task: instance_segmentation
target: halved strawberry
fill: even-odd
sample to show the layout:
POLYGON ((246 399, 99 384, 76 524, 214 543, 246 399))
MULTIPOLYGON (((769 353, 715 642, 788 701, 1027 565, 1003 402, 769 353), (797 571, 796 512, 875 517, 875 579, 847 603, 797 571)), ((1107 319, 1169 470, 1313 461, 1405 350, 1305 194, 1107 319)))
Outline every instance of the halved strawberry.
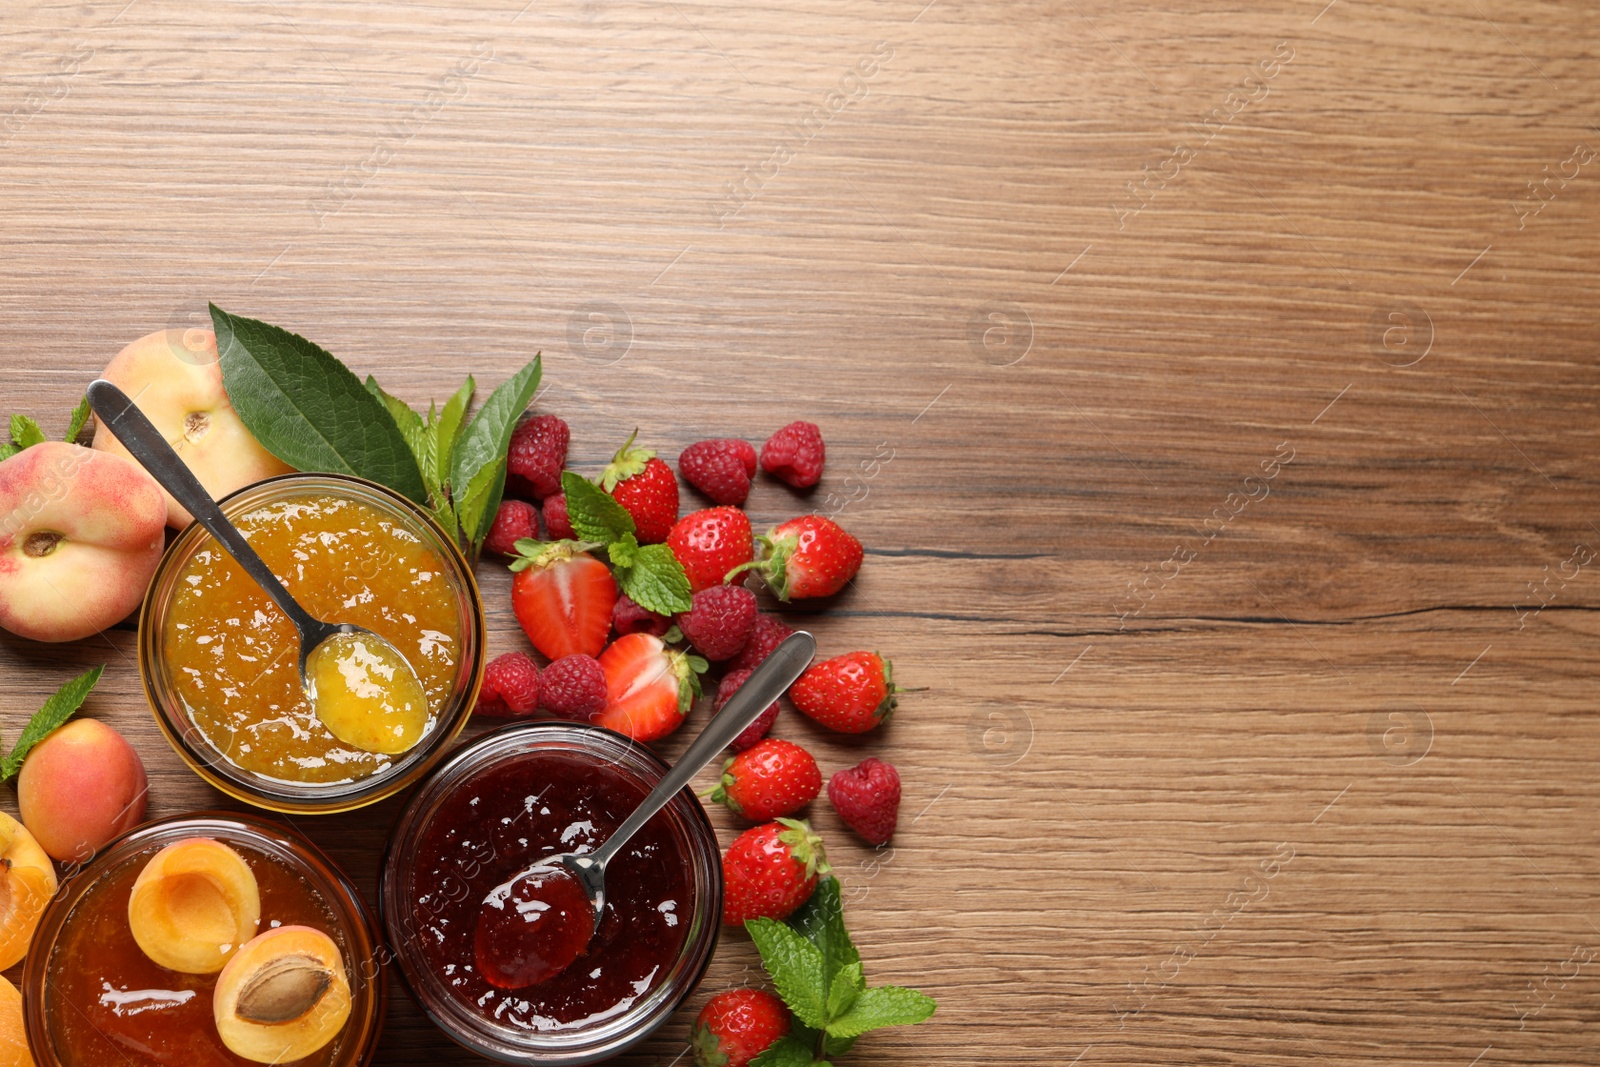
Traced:
POLYGON ((517 573, 512 585, 512 606, 516 618, 533 645, 551 661, 573 654, 598 656, 610 632, 618 588, 607 565, 586 553, 584 543, 569 541, 551 543, 524 541, 518 543, 519 556, 510 566, 517 573))
POLYGON ((598 657, 607 681, 608 697, 606 705, 592 721, 639 741, 651 741, 668 735, 681 725, 700 692, 700 674, 707 668, 704 659, 666 646, 660 637, 640 632, 621 636, 598 657))

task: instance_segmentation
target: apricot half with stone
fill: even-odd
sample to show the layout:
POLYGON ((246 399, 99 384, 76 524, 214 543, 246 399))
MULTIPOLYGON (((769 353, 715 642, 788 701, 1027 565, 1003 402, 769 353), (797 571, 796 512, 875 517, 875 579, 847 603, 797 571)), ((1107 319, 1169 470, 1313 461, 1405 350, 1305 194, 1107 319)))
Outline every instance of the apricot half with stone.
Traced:
POLYGON ((324 1047, 339 1034, 351 1013, 352 999, 344 962, 337 946, 328 935, 311 927, 291 925, 268 930, 243 946, 218 976, 213 999, 215 1025, 224 1044, 234 1053, 251 1061, 274 1064, 298 1060, 324 1047))
POLYGON ((208 838, 189 838, 168 845, 151 858, 133 884, 128 907, 130 929, 137 944, 153 962, 172 970, 195 975, 219 972, 240 946, 254 937, 260 918, 260 898, 256 877, 242 856, 229 846, 208 838))
POLYGON ((0 969, 8 969, 24 957, 45 906, 57 890, 57 878, 51 861, 32 834, 18 820, 0 812, 0 969))

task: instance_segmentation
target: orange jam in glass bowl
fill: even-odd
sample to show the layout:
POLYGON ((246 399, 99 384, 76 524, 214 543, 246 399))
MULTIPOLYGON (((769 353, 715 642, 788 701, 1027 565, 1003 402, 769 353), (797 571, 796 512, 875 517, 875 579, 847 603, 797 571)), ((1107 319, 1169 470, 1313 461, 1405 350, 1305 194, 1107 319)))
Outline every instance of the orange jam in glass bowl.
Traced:
POLYGON ((382 487, 343 476, 293 474, 256 484, 223 500, 222 508, 300 604, 319 619, 365 626, 390 642, 411 663, 426 696, 429 717, 418 742, 403 752, 387 754, 342 743, 320 720, 301 686, 298 632, 271 600, 205 530, 192 524, 169 547, 148 591, 140 623, 141 670, 155 715, 173 745, 202 776, 239 799, 282 811, 340 811, 377 801, 415 780, 435 763, 469 717, 482 669, 482 606, 468 563, 447 535, 417 505, 382 487))

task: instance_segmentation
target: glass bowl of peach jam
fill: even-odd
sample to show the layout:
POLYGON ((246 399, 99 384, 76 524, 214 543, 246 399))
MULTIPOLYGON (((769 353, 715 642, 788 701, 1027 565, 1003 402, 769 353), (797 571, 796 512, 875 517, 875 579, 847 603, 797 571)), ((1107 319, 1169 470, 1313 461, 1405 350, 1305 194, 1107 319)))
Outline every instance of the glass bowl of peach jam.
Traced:
POLYGON ((387 981, 383 942, 353 883, 313 845, 294 831, 259 816, 215 812, 160 819, 127 832, 67 879, 46 908, 28 954, 21 985, 28 1042, 38 1067, 241 1067, 264 1062, 294 1063, 299 1067, 360 1067, 371 1062, 383 1020, 387 981), (252 1014, 279 1021, 240 1024, 238 1016, 252 1014), (196 946, 219 959, 195 962, 196 946), (257 1033, 236 1036, 241 1024, 257 1033), (308 965, 310 981, 296 981, 308 965))
POLYGON ((483 669, 483 607, 470 564, 456 544, 421 507, 387 488, 360 479, 328 474, 289 474, 257 483, 223 499, 220 506, 301 605, 319 619, 365 626, 390 642, 413 667, 426 697, 427 719, 416 744, 392 754, 359 748, 335 738, 308 700, 299 675, 299 636, 289 620, 203 527, 191 523, 169 546, 146 593, 138 628, 141 676, 157 722, 176 751, 204 779, 235 798, 279 812, 314 813, 345 811, 381 800, 419 779, 438 762, 470 717, 483 669))

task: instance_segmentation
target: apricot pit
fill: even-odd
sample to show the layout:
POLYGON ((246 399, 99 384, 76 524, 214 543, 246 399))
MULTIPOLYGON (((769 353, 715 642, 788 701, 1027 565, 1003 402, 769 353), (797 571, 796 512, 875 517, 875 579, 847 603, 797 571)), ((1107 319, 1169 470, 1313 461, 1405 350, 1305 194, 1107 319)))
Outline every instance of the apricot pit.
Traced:
POLYGON ((260 895, 255 875, 241 855, 223 843, 207 838, 190 838, 168 845, 150 859, 134 883, 128 906, 129 926, 136 943, 152 961, 168 969, 193 975, 219 972, 244 943, 253 938, 260 919, 260 895))
POLYGON ((218 976, 213 999, 214 1020, 223 1043, 235 1054, 255 1062, 278 1063, 301 1059, 324 1047, 339 1034, 351 1014, 352 998, 341 951, 328 935, 311 927, 291 925, 268 930, 241 947, 218 976))

